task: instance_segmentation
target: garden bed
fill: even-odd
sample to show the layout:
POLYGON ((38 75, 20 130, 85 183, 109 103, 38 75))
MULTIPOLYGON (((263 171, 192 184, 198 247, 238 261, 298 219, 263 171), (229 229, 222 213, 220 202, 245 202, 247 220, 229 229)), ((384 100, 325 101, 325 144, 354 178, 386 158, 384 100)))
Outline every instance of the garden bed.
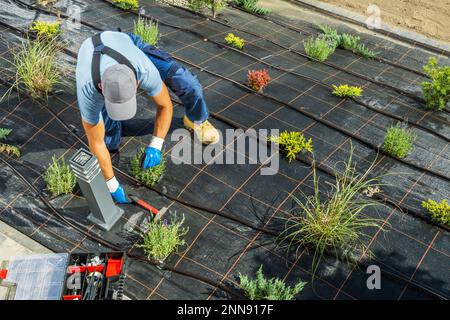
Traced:
MULTIPOLYGON (((279 277, 294 286, 300 280, 309 282, 297 299, 379 299, 437 298, 428 291, 450 298, 448 230, 431 223, 421 203, 429 198, 450 199, 450 154, 448 146, 450 117, 448 111, 430 113, 420 101, 420 82, 427 79, 418 72, 432 54, 372 36, 364 36, 363 41, 400 67, 379 61, 365 60, 348 51, 339 49, 327 60, 328 65, 312 61, 304 56, 302 41, 320 32, 313 23, 301 21, 302 33, 228 7, 218 21, 207 20, 186 10, 160 5, 150 1, 140 1, 147 14, 159 20, 160 47, 170 52, 200 77, 212 115, 212 123, 220 129, 235 128, 276 129, 302 132, 314 141, 314 155, 319 165, 320 184, 325 192, 328 182, 333 180, 328 171, 347 159, 352 144, 358 172, 364 172, 377 155, 387 129, 404 117, 415 124, 413 150, 402 160, 384 154, 379 155, 374 175, 391 174, 383 178, 383 194, 403 210, 381 200, 378 208, 364 213, 384 220, 386 232, 368 230, 370 247, 376 256, 372 263, 399 277, 383 277, 382 290, 366 290, 366 271, 331 258, 322 261, 316 279, 311 283, 311 253, 306 251, 296 256, 275 245, 273 236, 204 210, 187 206, 186 202, 217 210, 255 226, 281 233, 283 223, 279 220, 294 206, 290 194, 300 191, 311 194, 313 185, 310 155, 301 155, 297 161, 280 160, 280 171, 271 177, 259 175, 260 165, 174 165, 169 157, 174 142, 167 141, 166 155, 168 159, 165 175, 155 188, 168 197, 144 187, 137 187, 122 175, 117 176, 129 189, 156 207, 169 206, 168 219, 183 213, 189 230, 184 250, 169 257, 165 263, 206 277, 218 283, 237 284, 239 273, 253 276, 262 264, 266 275, 279 277), (267 69, 272 79, 261 95, 246 88, 247 70, 267 69), (367 105, 333 96, 326 86, 343 83, 364 88, 363 96, 358 99, 367 105), (242 51, 225 46, 224 37, 230 32, 248 41, 242 51), (402 65, 417 71, 405 70, 402 65)), ((63 23, 61 39, 69 41, 58 60, 68 69, 64 89, 49 98, 46 103, 36 103, 12 90, 9 100, 0 105, 0 127, 13 128, 7 140, 20 147, 22 155, 19 159, 8 157, 8 161, 39 188, 45 190, 43 175, 53 154, 68 159, 82 145, 45 106, 55 113, 85 141, 74 94, 74 58, 83 39, 103 29, 121 27, 123 31, 131 31, 137 15, 114 8, 105 1, 76 1, 83 9, 81 29, 67 29, 63 23)), ((55 251, 97 251, 100 245, 77 230, 69 227, 48 210, 9 168, 0 162, 1 208, 0 219, 55 251)), ((133 298, 176 299, 229 298, 222 290, 192 278, 162 271, 139 260, 129 259, 125 293, 133 298)), ((53 199, 52 204, 72 222, 85 227, 89 233, 115 244, 131 254, 143 255, 143 250, 137 246, 141 240, 137 234, 148 214, 131 205, 124 205, 125 214, 112 231, 106 233, 94 227, 87 219, 87 205, 77 189, 74 194, 53 199)), ((10 80, 7 60, 11 60, 11 52, 24 38, 18 31, 25 32, 36 17, 36 10, 7 0, 0 0, 0 79, 10 80)), ((124 125, 125 138, 120 149, 112 158, 114 165, 129 173, 130 158, 150 140, 155 112, 144 93, 138 97, 138 114, 124 125)), ((176 107, 172 129, 182 127, 183 108, 176 107)), ((39 12, 39 19, 55 21, 55 15, 39 12)), ((4 83, 0 88, 0 97, 9 87, 4 83)))

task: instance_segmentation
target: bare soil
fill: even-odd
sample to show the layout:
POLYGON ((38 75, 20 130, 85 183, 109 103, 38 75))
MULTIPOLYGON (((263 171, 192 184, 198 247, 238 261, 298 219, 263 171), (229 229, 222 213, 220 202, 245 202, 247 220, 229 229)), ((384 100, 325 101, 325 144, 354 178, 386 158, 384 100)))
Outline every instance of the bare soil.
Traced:
POLYGON ((368 15, 366 11, 369 5, 374 4, 380 8, 381 12, 381 18, 384 22, 395 26, 404 28, 424 35, 428 37, 443 41, 450 43, 450 0, 319 0, 322 2, 334 5, 364 15, 368 15))

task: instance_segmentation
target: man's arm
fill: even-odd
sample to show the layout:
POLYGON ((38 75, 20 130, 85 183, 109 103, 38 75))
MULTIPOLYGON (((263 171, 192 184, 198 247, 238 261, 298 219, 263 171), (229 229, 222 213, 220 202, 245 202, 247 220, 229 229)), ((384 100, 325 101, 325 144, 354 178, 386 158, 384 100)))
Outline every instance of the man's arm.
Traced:
POLYGON ((154 128, 153 136, 158 138, 165 139, 166 136, 170 128, 171 123, 173 114, 173 105, 168 92, 167 88, 165 84, 163 84, 162 89, 158 95, 151 97, 156 105, 157 111, 154 128))
POLYGON ((106 182, 115 176, 114 175, 110 154, 108 150, 104 141, 105 130, 104 125, 102 121, 95 125, 90 124, 83 120, 82 121, 83 127, 88 139, 89 147, 92 153, 94 154, 98 161, 103 175, 106 182))

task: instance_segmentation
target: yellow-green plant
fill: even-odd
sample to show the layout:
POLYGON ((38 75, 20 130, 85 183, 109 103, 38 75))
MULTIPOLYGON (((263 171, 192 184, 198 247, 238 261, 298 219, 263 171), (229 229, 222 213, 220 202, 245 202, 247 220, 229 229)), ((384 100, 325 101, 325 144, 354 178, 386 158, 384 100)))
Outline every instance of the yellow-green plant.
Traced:
POLYGON ((432 81, 426 81, 421 83, 423 95, 425 99, 427 108, 439 111, 444 109, 450 100, 450 66, 439 66, 436 57, 431 57, 428 62, 428 64, 423 67, 424 71, 428 74, 432 81))
POLYGON ((169 223, 165 220, 163 221, 159 220, 148 223, 148 230, 142 234, 143 244, 137 246, 143 248, 146 255, 150 259, 161 261, 165 260, 172 252, 176 251, 179 246, 185 245, 185 241, 181 238, 188 233, 188 227, 183 227, 184 217, 179 222, 175 219, 169 223))
POLYGON ((435 200, 428 199, 427 201, 423 201, 422 203, 422 207, 426 209, 432 218, 436 221, 443 224, 450 225, 450 206, 447 201, 443 198, 438 204, 435 200))
POLYGON ((238 37, 231 33, 229 33, 225 38, 226 43, 229 45, 241 50, 244 48, 245 44, 245 40, 239 37, 238 37))
POLYGON ((287 286, 283 280, 275 278, 267 279, 264 276, 263 272, 263 268, 261 265, 256 274, 256 278, 257 279, 253 280, 246 276, 239 273, 240 283, 241 288, 245 291, 246 296, 251 300, 293 300, 298 293, 302 291, 306 283, 301 281, 297 283, 294 287, 287 286))
POLYGON ((56 196, 64 194, 68 194, 72 192, 75 186, 76 182, 76 178, 69 165, 65 164, 64 157, 59 162, 54 154, 52 157, 52 162, 49 166, 44 176, 44 179, 47 185, 47 190, 51 192, 53 196, 56 196))
POLYGON ((313 147, 312 138, 306 139, 301 132, 293 131, 289 132, 285 131, 278 136, 272 136, 267 139, 270 141, 278 144, 286 154, 288 161, 290 162, 295 159, 297 154, 304 150, 311 153, 313 152, 313 147))
POLYGON ((165 170, 166 164, 166 160, 163 158, 160 164, 154 167, 144 170, 141 166, 141 159, 145 149, 141 148, 137 153, 131 160, 130 170, 133 176, 138 180, 145 185, 149 186, 153 186, 154 184, 158 182, 165 170))
POLYGON ((335 50, 335 42, 328 37, 324 35, 320 35, 315 38, 308 39, 303 42, 305 51, 308 56, 321 62, 325 61, 335 50))
POLYGON ((113 5, 123 10, 137 10, 139 7, 139 1, 137 0, 112 0, 113 5))
MULTIPOLYGON (((4 143, 0 143, 0 153, 5 153, 9 155, 13 155, 17 157, 20 157, 20 150, 16 147, 9 144, 4 143)), ((0 128, 0 140, 4 139, 5 138, 11 133, 12 129, 0 128)))
POLYGON ((382 147, 384 151, 391 155, 399 158, 403 158, 407 156, 410 151, 413 147, 413 143, 416 136, 405 124, 399 123, 398 124, 389 128, 386 133, 382 147))
POLYGON ((144 42, 145 42, 154 46, 156 46, 159 39, 158 23, 156 21, 150 20, 143 18, 139 18, 138 20, 134 22, 134 24, 133 33, 140 36, 144 42))
POLYGON ((40 37, 46 39, 51 39, 58 36, 61 32, 61 22, 59 21, 52 22, 40 21, 34 21, 30 28, 30 31, 32 31, 36 33, 38 37, 40 37))
POLYGON ((201 10, 204 8, 210 8, 213 16, 215 19, 218 13, 227 5, 228 1, 229 0, 186 0, 188 1, 188 5, 192 10, 197 11, 201 10))
POLYGON ((336 96, 349 98, 354 97, 359 97, 362 95, 362 91, 363 91, 361 87, 354 86, 350 86, 346 84, 345 85, 341 85, 337 86, 336 85, 332 85, 333 89, 332 94, 336 95, 336 96))

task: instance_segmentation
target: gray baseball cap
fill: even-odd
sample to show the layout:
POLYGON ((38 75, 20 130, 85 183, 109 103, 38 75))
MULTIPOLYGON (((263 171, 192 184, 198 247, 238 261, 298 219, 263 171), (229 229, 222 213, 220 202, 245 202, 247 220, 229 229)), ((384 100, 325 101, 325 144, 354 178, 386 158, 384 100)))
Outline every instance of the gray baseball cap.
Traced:
POLYGON ((137 108, 136 96, 137 88, 137 82, 135 74, 128 66, 121 64, 117 64, 107 68, 102 75, 102 91, 105 98, 105 105, 108 115, 112 120, 116 120, 118 121, 131 119, 135 116, 137 108))

